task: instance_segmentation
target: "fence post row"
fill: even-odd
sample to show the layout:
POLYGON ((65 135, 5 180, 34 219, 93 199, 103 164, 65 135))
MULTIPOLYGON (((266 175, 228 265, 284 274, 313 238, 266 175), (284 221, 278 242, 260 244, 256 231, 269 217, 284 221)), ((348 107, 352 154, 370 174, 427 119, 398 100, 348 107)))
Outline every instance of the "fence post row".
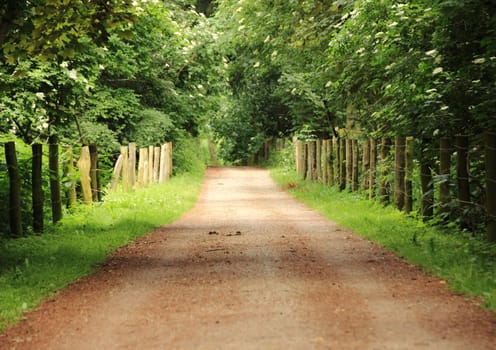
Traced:
POLYGON ((172 177, 172 143, 170 142, 159 147, 151 146, 140 148, 138 157, 137 180, 136 180, 136 143, 130 143, 127 147, 122 145, 120 154, 114 167, 113 175, 110 188, 113 192, 116 190, 120 181, 122 190, 126 191, 130 189, 145 187, 149 184, 156 183, 161 183, 172 177))
MULTIPOLYGON (((413 179, 415 159, 417 158, 420 168, 421 197, 419 210, 424 220, 432 219, 436 205, 434 197, 434 158, 429 149, 432 144, 432 139, 423 139, 419 141, 420 151, 416 158, 415 149, 415 138, 399 136, 394 139, 394 146, 390 138, 382 138, 379 143, 373 139, 367 139, 360 143, 356 140, 342 137, 329 140, 315 140, 303 141, 293 138, 296 170, 301 179, 309 179, 330 185, 337 184, 341 190, 358 191, 359 187, 370 199, 377 194, 381 201, 386 202, 392 201, 398 209, 410 213, 413 209, 413 179), (393 159, 390 151, 395 150, 393 159)), ((452 201, 450 193, 450 175, 452 166, 451 159, 454 153, 453 144, 456 150, 456 180, 458 197, 457 201, 463 216, 464 208, 471 204, 469 181, 469 138, 464 135, 457 135, 452 143, 450 138, 440 137, 438 153, 439 161, 438 175, 439 181, 439 194, 437 216, 446 220, 449 212, 448 204, 452 201)), ((487 132, 485 138, 486 195, 487 233, 489 240, 496 242, 496 133, 487 132)), ((468 226, 467 218, 461 217, 463 229, 468 226)))

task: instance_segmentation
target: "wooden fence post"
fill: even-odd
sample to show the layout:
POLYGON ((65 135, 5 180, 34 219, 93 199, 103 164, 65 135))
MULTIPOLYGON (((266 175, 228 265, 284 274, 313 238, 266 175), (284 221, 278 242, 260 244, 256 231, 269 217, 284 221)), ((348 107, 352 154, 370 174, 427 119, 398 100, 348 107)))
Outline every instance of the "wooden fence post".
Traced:
POLYGON ((148 157, 146 148, 140 148, 139 151, 138 170, 138 174, 137 187, 140 188, 144 186, 145 184, 145 178, 146 180, 145 172, 146 168, 145 163, 146 162, 148 157))
POLYGON ((496 242, 496 133, 487 132, 485 136, 485 143, 486 189, 486 209, 488 218, 487 229, 487 236, 489 241, 496 242))
POLYGON ((380 200, 384 203, 388 203, 390 199, 391 186, 388 178, 390 170, 388 164, 389 156, 392 143, 391 138, 382 138, 381 143, 380 161, 381 169, 381 178, 379 192, 380 200))
POLYGON ((353 139, 351 144, 352 150, 352 163, 351 190, 354 192, 358 191, 359 185, 359 152, 358 141, 357 139, 353 139))
POLYGON ((15 142, 6 142, 5 147, 6 163, 7 163, 9 178, 9 221, 11 234, 17 236, 22 236, 23 233, 22 228, 21 203, 21 183, 15 147, 15 142))
POLYGON ((87 204, 91 204, 93 196, 92 195, 91 178, 90 174, 91 164, 91 160, 89 148, 88 146, 83 146, 81 149, 80 157, 77 164, 80 172, 80 179, 82 191, 83 199, 83 203, 87 204))
POLYGON ((334 167, 335 159, 334 154, 333 143, 332 139, 328 139, 327 141, 326 139, 326 155, 327 155, 325 160, 326 162, 327 173, 328 175, 326 184, 330 186, 334 185, 334 167))
POLYGON ((173 173, 173 143, 171 142, 169 142, 167 147, 168 153, 167 159, 168 161, 168 178, 171 178, 173 173))
POLYGON ((123 154, 121 153, 118 158, 114 167, 112 180, 110 188, 113 192, 114 191, 116 190, 121 172, 125 171, 125 169, 123 169, 123 154))
POLYGON ((421 147, 419 159, 420 165, 420 174, 422 194, 421 213, 422 218, 425 222, 433 218, 434 196, 433 171, 432 173, 433 161, 429 151, 430 151, 429 147, 431 146, 432 140, 423 138, 421 142, 421 147))
POLYGON ((153 170, 153 181, 154 183, 158 183, 159 181, 159 177, 160 161, 161 153, 160 155, 161 148, 159 147, 155 147, 154 150, 153 170))
POLYGON ((90 160, 90 174, 91 182, 92 198, 93 202, 97 202, 101 200, 101 193, 99 185, 98 162, 98 152, 96 144, 89 144, 90 160))
POLYGON ((72 146, 68 146, 66 149, 67 159, 65 166, 65 172, 67 177, 69 178, 70 184, 66 191, 67 201, 67 207, 72 207, 76 204, 77 200, 76 184, 74 178, 75 174, 74 169, 74 155, 72 146))
POLYGON ((345 146, 345 157, 346 171, 345 169, 346 177, 346 188, 351 191, 352 189, 352 184, 353 178, 352 180, 353 172, 353 160, 352 147, 353 141, 350 139, 346 139, 345 146))
POLYGON ((366 138, 363 142, 362 159, 362 189, 365 193, 368 198, 369 193, 365 192, 369 190, 369 183, 370 177, 369 179, 370 165, 370 139, 366 138))
POLYGON ((160 157, 159 176, 159 183, 163 183, 167 179, 166 175, 167 159, 167 146, 168 145, 164 144, 161 146, 160 157))
POLYGON ((459 135, 455 137, 455 146, 457 154, 457 174, 458 194, 458 198, 459 206, 461 210, 461 228, 468 228, 468 221, 463 209, 467 207, 470 203, 470 198, 469 175, 468 168, 469 170, 469 141, 468 136, 463 135, 459 135))
POLYGON ((154 160, 154 146, 148 146, 148 182, 149 184, 153 184, 154 176, 153 170, 154 168, 153 164, 154 160))
POLYGON ((122 175, 122 190, 125 191, 129 191, 130 187, 130 183, 129 179, 130 175, 129 158, 129 150, 127 146, 121 146, 120 150, 121 152, 119 158, 121 158, 122 164, 121 168, 123 169, 120 171, 122 175))
POLYGON ((44 224, 44 209, 43 211, 44 197, 42 183, 42 144, 33 144, 32 147, 32 200, 33 232, 39 233, 43 232, 44 224))
POLYGON ((441 137, 440 142, 440 155, 439 174, 441 178, 441 182, 439 186, 439 192, 440 210, 438 214, 442 219, 448 219, 447 216, 449 213, 448 204, 451 200, 450 187, 451 159, 453 151, 451 139, 447 137, 441 137))
POLYGON ((369 199, 370 199, 374 198, 375 194, 376 177, 377 165, 377 143, 375 139, 370 139, 369 152, 370 150, 370 161, 369 178, 368 182, 369 186, 369 199))
POLYGON ((329 157, 328 140, 323 140, 321 143, 321 155, 320 159, 322 168, 321 176, 321 180, 323 184, 327 185, 328 183, 329 169, 329 157))
POLYGON ((347 154, 346 149, 346 145, 347 143, 345 138, 341 138, 337 141, 339 141, 339 178, 340 190, 344 190, 346 188, 347 172, 347 163, 346 158, 347 154))
POLYGON ((52 218, 53 223, 59 222, 62 218, 62 204, 60 183, 59 166, 59 147, 57 143, 56 144, 57 139, 55 135, 49 136, 49 158, 50 190, 51 196, 52 218))
POLYGON ((129 143, 128 147, 129 157, 129 162, 128 169, 125 169, 125 171, 128 171, 129 183, 131 189, 135 189, 136 179, 136 144, 134 143, 129 143))
POLYGON ((322 141, 318 138, 315 142, 315 174, 314 176, 316 181, 322 181, 322 158, 321 160, 322 154, 322 141))
POLYGON ((405 190, 405 198, 404 211, 408 213, 413 210, 413 181, 414 159, 414 137, 406 137, 405 142, 405 186, 404 184, 405 190))
POLYGON ((405 137, 397 136, 395 139, 395 158, 394 197, 394 202, 396 207, 400 210, 404 210, 405 204, 405 141, 406 143, 405 137))

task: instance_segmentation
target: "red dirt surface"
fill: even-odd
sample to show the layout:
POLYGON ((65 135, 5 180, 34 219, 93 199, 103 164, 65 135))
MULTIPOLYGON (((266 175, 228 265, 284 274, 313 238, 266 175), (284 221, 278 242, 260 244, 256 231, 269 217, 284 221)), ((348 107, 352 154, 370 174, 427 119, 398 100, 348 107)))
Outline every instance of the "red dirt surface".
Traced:
POLYGON ((253 168, 209 168, 197 206, 177 222, 160 228, 118 251, 93 275, 82 279, 45 302, 37 309, 27 314, 22 322, 0 335, 0 349, 342 349, 496 349, 496 318, 494 314, 479 307, 474 301, 449 292, 443 281, 427 275, 382 248, 345 230, 292 198, 274 184, 265 170, 253 168))

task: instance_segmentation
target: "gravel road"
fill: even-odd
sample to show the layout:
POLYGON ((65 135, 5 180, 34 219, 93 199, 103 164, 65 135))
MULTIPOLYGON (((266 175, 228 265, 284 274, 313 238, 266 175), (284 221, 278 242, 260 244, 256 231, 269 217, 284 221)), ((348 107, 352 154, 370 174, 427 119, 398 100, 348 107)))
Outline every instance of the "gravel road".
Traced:
POLYGON ((374 244, 340 227, 294 199, 274 184, 266 169, 242 168, 208 168, 200 198, 195 207, 175 223, 160 228, 118 251, 101 267, 100 272, 79 281, 45 302, 37 309, 27 314, 24 321, 0 335, 0 349, 329 349, 494 349, 496 345, 496 315, 481 309, 474 301, 449 292, 443 280, 429 276, 374 244))

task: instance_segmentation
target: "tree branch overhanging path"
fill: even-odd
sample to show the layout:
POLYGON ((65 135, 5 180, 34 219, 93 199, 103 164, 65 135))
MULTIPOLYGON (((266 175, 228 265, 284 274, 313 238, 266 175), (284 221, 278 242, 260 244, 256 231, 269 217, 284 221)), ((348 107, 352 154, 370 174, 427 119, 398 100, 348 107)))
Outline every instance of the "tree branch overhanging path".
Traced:
POLYGON ((417 268, 329 221, 292 198, 274 184, 265 170, 254 168, 210 168, 199 200, 195 208, 175 223, 161 228, 115 253, 97 274, 77 282, 26 316, 24 321, 0 336, 0 348, 33 349, 193 349, 250 348, 279 349, 283 348, 384 349, 492 349, 496 339, 496 320, 494 315, 460 296, 453 295, 440 280, 423 274, 417 268))

